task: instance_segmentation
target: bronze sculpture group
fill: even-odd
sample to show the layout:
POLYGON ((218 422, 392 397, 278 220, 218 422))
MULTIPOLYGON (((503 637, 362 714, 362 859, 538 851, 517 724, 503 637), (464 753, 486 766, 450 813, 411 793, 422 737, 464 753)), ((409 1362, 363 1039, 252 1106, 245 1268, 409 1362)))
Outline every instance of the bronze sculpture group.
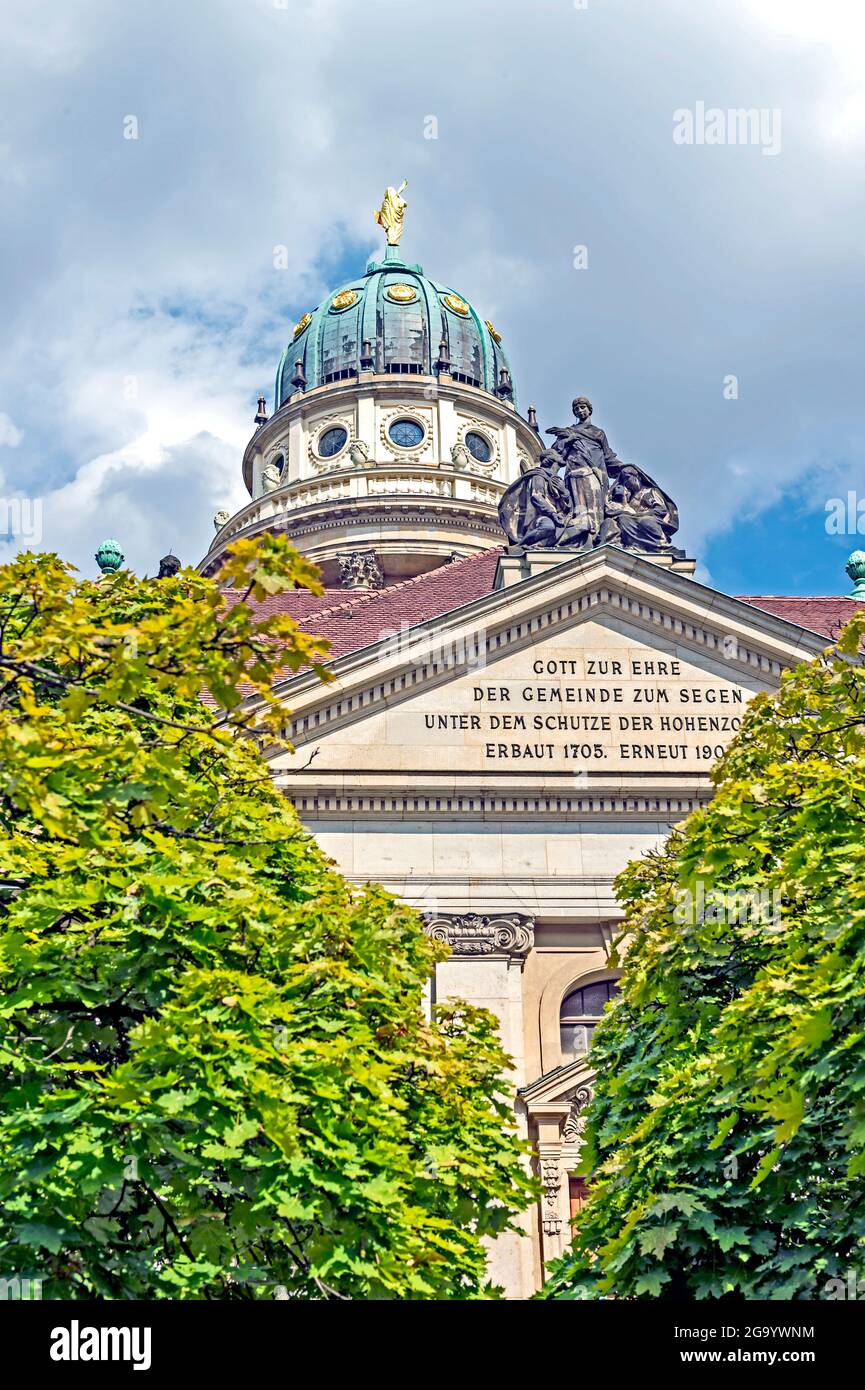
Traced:
POLYGON ((644 470, 623 463, 611 449, 604 431, 591 423, 592 405, 586 397, 573 400, 574 425, 546 430, 556 438, 552 448, 543 451, 537 465, 527 470, 504 494, 498 507, 502 528, 513 546, 585 550, 608 544, 646 553, 672 553, 671 538, 679 526, 677 507, 644 470))

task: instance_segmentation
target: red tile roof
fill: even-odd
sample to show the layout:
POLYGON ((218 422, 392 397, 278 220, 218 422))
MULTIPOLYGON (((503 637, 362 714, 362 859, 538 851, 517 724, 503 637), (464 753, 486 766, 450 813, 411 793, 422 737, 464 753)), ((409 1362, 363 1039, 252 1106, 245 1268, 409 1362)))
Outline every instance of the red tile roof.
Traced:
MULTIPOLYGON (((327 638, 331 644, 330 660, 348 654, 387 636, 443 615, 491 592, 498 561, 504 549, 496 548, 445 564, 434 570, 379 590, 350 591, 330 588, 317 597, 302 589, 269 597, 256 606, 262 616, 285 612, 296 619, 307 632, 327 638)), ((844 597, 739 595, 738 599, 828 638, 833 638, 861 604, 844 597)), ((227 590, 226 602, 237 602, 237 594, 227 590)))
POLYGON ((834 638, 843 626, 863 604, 858 601, 844 597, 826 596, 765 596, 739 595, 740 600, 769 612, 788 621, 829 638, 834 638))
MULTIPOLYGON (((320 597, 298 590, 273 596, 256 605, 257 612, 267 616, 277 613, 286 613, 295 618, 311 634, 327 638, 331 644, 330 659, 355 651, 380 639, 444 614, 492 591, 493 581, 502 548, 497 548, 446 564, 434 570, 379 590, 349 591, 342 589, 328 589, 320 597)), ((226 595, 228 602, 236 602, 238 597, 229 590, 226 595)))

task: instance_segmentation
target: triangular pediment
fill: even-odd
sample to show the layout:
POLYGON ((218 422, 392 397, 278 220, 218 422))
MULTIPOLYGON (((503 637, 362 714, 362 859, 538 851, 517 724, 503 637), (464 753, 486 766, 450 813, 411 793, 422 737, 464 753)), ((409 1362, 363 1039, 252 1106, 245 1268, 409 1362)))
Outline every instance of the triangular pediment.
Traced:
POLYGON ((530 1113, 534 1114, 551 1107, 562 1107, 566 1113, 578 1095, 582 1097, 583 1092, 592 1090, 596 1076, 595 1070, 584 1056, 543 1075, 530 1084, 520 1088, 519 1094, 530 1113))
MULTIPOLYGON (((596 1073, 587 1056, 583 1056, 542 1076, 519 1090, 519 1100, 532 1126, 537 1127, 542 1168, 552 1160, 553 1171, 546 1170, 545 1177, 559 1179, 559 1161, 570 1171, 574 1170, 579 1160, 584 1142, 588 1108, 594 1096, 596 1073)), ((556 1181, 554 1196, 559 1186, 556 1181)))
POLYGON ((288 790, 315 787, 317 795, 386 797, 388 789, 435 798, 518 798, 512 809, 529 809, 526 797, 621 797, 659 798, 657 810, 686 811, 701 787, 708 795, 710 767, 733 736, 752 695, 777 688, 782 672, 823 649, 825 638, 638 557, 610 548, 558 564, 541 575, 493 592, 418 626, 384 631, 375 642, 332 663, 335 680, 327 686, 306 673, 285 682, 279 691, 292 710, 296 755, 278 755, 272 762, 279 780, 288 790), (685 797, 681 807, 671 804, 677 790, 685 797))

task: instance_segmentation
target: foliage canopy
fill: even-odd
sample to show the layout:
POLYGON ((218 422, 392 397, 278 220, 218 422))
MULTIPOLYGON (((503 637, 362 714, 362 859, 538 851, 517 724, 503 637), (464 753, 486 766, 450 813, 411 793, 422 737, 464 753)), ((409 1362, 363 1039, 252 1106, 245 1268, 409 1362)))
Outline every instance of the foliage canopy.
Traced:
POLYGON ((312 663, 324 678, 325 644, 249 602, 300 584, 320 593, 315 570, 279 537, 237 544, 220 578, 240 601, 227 603, 214 584, 187 570, 168 580, 139 580, 127 572, 85 583, 54 556, 27 554, 0 570, 0 1273, 42 1278, 44 1298, 207 1298, 303 1297, 412 1298, 488 1297, 482 1238, 503 1230, 533 1191, 500 1091, 505 1064, 489 1014, 460 1005, 427 1021, 422 992, 442 948, 427 939, 417 915, 373 885, 359 891, 340 878, 272 784, 263 750, 285 734, 285 712, 272 688, 279 673, 312 663))
POLYGON ((865 628, 865 611, 858 613, 824 657, 787 673, 776 696, 759 695, 750 703, 740 731, 715 771, 715 798, 671 836, 664 850, 628 867, 616 884, 626 910, 627 949, 621 995, 596 1031, 592 1054, 599 1076, 589 1121, 585 1169, 593 1174, 593 1194, 578 1218, 573 1248, 555 1267, 545 1297, 812 1299, 844 1296, 850 1280, 865 1276, 865 669, 856 659, 865 628))

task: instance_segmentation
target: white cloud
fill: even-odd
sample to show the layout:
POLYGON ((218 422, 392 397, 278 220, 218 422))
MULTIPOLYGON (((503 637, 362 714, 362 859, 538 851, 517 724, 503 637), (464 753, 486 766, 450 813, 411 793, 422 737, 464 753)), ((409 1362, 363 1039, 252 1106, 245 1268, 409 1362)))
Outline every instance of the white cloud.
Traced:
POLYGON ((865 133, 865 9, 858 0, 744 0, 757 19, 775 33, 792 38, 804 46, 826 50, 831 57, 833 71, 825 89, 817 96, 821 127, 825 135, 835 140, 848 140, 865 133))
POLYGON ((115 454, 94 459, 79 470, 72 481, 43 498, 44 542, 74 560, 85 573, 94 573, 93 556, 99 543, 109 537, 120 541, 128 564, 138 572, 155 574, 159 558, 171 551, 191 563, 203 556, 213 536, 212 516, 218 505, 239 505, 242 500, 235 480, 236 452, 222 440, 204 432, 170 447, 160 446, 151 441, 139 452, 139 442, 115 454))
POLYGON ((241 502, 240 463, 260 390, 272 401, 275 363, 297 317, 379 243, 371 212, 387 183, 410 177, 405 251, 432 275, 466 293, 504 334, 522 407, 536 403, 542 426, 567 419, 572 395, 585 391, 618 453, 643 464, 677 499, 690 549, 772 503, 828 455, 860 458, 865 444, 858 421, 857 307, 848 285, 860 272, 863 193, 851 152, 838 142, 831 160, 814 159, 806 112, 855 45, 816 33, 781 31, 787 12, 810 24, 811 5, 704 7, 687 0, 573 7, 558 0, 441 0, 435 7, 376 0, 374 25, 359 0, 208 5, 118 7, 103 0, 12 0, 0 19, 2 127, 14 186, 0 203, 2 336, 0 375, 27 447, 6 455, 6 489, 44 497, 45 542, 90 570, 98 542, 112 530, 137 568, 150 570, 169 546, 190 562, 202 557, 216 508, 241 502), (784 153, 767 161, 755 149, 680 149, 671 142, 672 111, 697 100, 784 108, 784 153), (122 120, 130 112, 140 119, 140 140, 123 141, 122 120), (588 245, 589 270, 573 269, 573 246, 588 245), (724 377, 739 377, 740 400, 723 400, 724 377), (273 269, 277 244, 289 247, 289 270, 273 269), (424 140, 424 120, 438 119, 438 140, 424 140))
POLYGON ((4 412, 0 412, 0 446, 4 446, 14 448, 19 445, 24 436, 22 431, 14 424, 9 415, 4 412))

